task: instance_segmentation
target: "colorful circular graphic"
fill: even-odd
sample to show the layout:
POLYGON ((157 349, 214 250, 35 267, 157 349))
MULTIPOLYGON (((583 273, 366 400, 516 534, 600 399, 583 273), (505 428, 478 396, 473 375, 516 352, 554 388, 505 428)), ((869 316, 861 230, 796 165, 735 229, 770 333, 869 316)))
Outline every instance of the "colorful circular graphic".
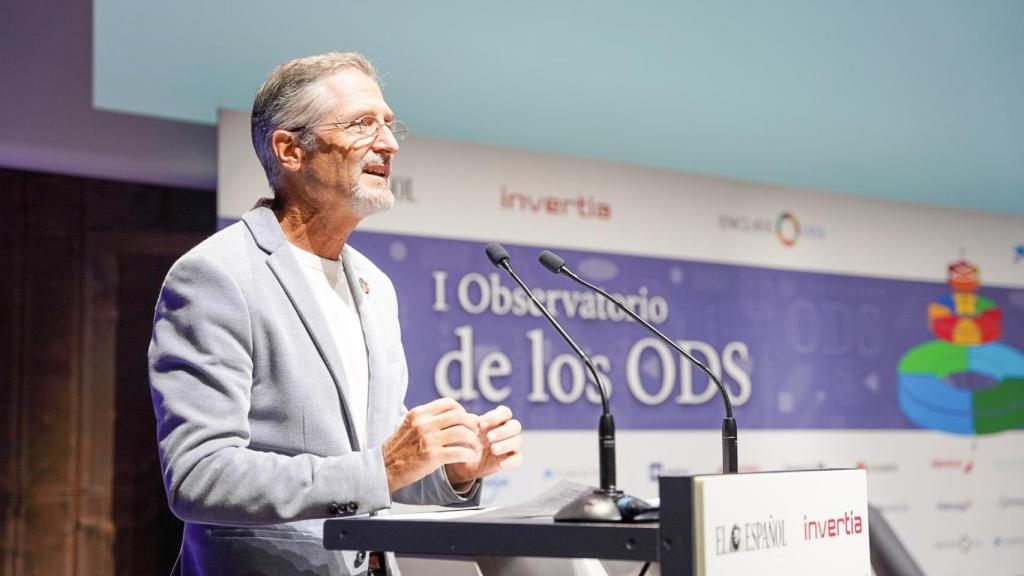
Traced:
POLYGON ((928 309, 928 317, 929 327, 936 336, 946 341, 961 345, 974 345, 996 341, 1002 334, 1001 312, 992 301, 972 293, 959 293, 945 296, 931 303, 928 309))
POLYGON ((781 243, 786 246, 793 246, 796 242, 800 235, 801 229, 800 224, 796 217, 790 212, 783 212, 778 218, 775 225, 776 234, 781 243))
POLYGON ((995 341, 1002 335, 1002 316, 995 303, 976 294, 980 284, 976 266, 962 260, 949 265, 949 283, 952 293, 930 302, 927 313, 929 329, 938 339, 915 346, 904 355, 898 366, 898 402, 903 413, 918 426, 960 434, 988 434, 1024 426, 1024 354, 1014 348, 995 341), (950 377, 959 374, 978 374, 994 381, 995 385, 987 389, 969 390, 955 387, 949 381, 950 377))
POLYGON ((902 412, 918 426, 960 434, 987 434, 1024 426, 1024 354, 1002 343, 993 343, 969 347, 961 346, 942 340, 934 340, 917 346, 908 351, 899 364, 898 399, 902 412), (952 387, 944 378, 958 373, 977 373, 997 381, 994 387, 974 391, 952 387))

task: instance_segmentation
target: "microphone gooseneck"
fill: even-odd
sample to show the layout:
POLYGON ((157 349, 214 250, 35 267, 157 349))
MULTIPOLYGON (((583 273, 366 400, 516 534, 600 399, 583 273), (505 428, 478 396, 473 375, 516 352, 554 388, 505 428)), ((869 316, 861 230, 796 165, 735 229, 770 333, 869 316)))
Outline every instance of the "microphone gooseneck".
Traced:
POLYGON ((509 254, 502 245, 496 242, 492 242, 486 246, 485 251, 492 264, 508 273, 513 279, 525 292, 534 304, 573 350, 583 361, 591 375, 592 379, 600 394, 602 405, 602 414, 610 415, 607 392, 591 359, 577 344, 539 301, 530 289, 521 279, 511 266, 509 254))
POLYGON ((493 242, 486 246, 485 251, 492 264, 508 273, 523 290, 548 321, 586 365, 594 383, 600 393, 602 408, 598 429, 599 433, 599 448, 600 488, 592 493, 585 494, 578 499, 568 504, 555 515, 555 521, 580 522, 622 522, 624 518, 618 504, 624 495, 616 487, 616 449, 614 420, 610 411, 607 391, 591 359, 576 343, 537 298, 512 268, 508 252, 499 243, 493 242))
POLYGON ((548 250, 544 250, 539 256, 539 260, 543 266, 553 273, 564 275, 581 285, 599 294, 606 299, 612 302, 621 310, 675 349, 679 353, 706 373, 716 385, 724 404, 726 416, 723 420, 722 431, 723 453, 723 473, 735 473, 738 469, 737 427, 733 414, 733 408, 725 386, 714 372, 684 349, 636 313, 622 302, 603 289, 578 276, 567 267, 564 260, 556 254, 548 250))

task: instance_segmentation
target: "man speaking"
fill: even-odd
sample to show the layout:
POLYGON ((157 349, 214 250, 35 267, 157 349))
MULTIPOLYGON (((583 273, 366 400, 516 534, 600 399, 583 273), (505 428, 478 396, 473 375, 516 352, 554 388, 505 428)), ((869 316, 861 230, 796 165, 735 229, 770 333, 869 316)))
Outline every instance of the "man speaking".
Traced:
POLYGON ((384 573, 384 557, 374 552, 329 552, 322 547, 322 524, 325 517, 375 512, 395 502, 468 506, 479 501, 480 479, 520 463, 521 427, 504 406, 480 416, 467 413, 456 401, 443 398, 407 411, 403 404, 409 377, 400 331, 395 291, 388 277, 346 241, 363 218, 393 205, 388 175, 406 129, 386 104, 370 62, 356 53, 330 53, 286 62, 276 68, 256 94, 251 119, 253 145, 275 195, 183 256, 169 271, 156 308, 149 363, 163 477, 170 508, 186 523, 183 544, 174 574, 343 574, 384 573))

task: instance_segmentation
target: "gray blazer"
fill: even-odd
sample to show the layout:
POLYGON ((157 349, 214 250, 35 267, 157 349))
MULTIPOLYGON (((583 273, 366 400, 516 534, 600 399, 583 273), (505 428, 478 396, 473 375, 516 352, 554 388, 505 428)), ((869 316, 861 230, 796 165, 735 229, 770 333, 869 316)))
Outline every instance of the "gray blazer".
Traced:
POLYGON ((388 508, 394 500, 407 503, 473 505, 479 500, 479 481, 465 499, 454 492, 441 469, 412 485, 389 495, 380 445, 403 419, 408 374, 398 319, 396 295, 389 277, 349 245, 341 252, 345 272, 362 321, 370 371, 365 447, 360 447, 347 406, 348 392, 342 362, 326 322, 272 211, 263 203, 183 256, 169 271, 157 304, 149 356, 149 368, 163 478, 170 508, 185 524, 182 549, 174 572, 185 575, 258 574, 358 574, 366 571, 365 552, 329 552, 322 547, 322 525, 325 517, 366 513, 388 508))

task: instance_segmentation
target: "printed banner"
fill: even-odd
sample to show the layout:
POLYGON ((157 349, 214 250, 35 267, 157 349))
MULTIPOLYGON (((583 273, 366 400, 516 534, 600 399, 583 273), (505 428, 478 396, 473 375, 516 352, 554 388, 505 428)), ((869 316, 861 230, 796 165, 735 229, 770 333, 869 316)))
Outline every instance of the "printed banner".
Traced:
MULTIPOLYGON (((711 369, 729 389, 737 419, 744 428, 820 428, 875 429, 932 427, 960 433, 993 432, 1024 426, 1024 354, 1007 342, 1024 342, 1024 291, 967 284, 958 275, 947 284, 824 274, 674 260, 559 250, 569 267, 614 294, 711 369), (920 402, 939 404, 941 393, 966 398, 955 406, 920 406, 920 402)), ((530 429, 592 429, 601 402, 582 363, 506 273, 493 267, 483 253, 483 243, 357 231, 351 242, 387 272, 397 287, 410 373, 410 406, 448 395, 479 411, 499 402, 511 406, 530 429)), ((508 245, 511 261, 539 299, 590 354, 611 392, 611 402, 619 427, 635 429, 686 429, 719 427, 723 413, 723 404, 710 378, 609 302, 562 276, 552 275, 537 262, 538 249, 508 245)))

